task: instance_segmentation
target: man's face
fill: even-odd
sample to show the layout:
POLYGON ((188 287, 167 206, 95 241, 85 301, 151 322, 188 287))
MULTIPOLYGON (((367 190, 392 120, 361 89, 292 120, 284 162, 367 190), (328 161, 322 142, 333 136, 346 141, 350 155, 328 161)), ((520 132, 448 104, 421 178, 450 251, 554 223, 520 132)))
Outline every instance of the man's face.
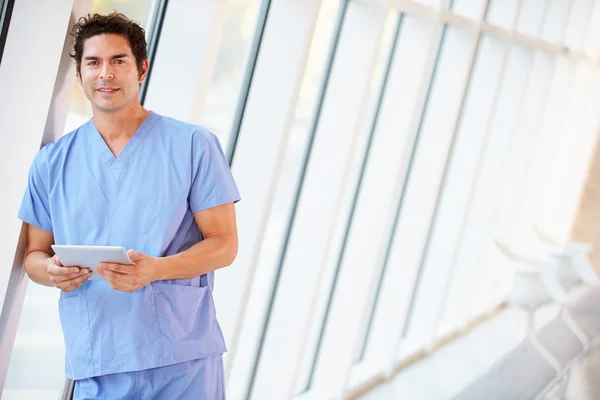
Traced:
POLYGON ((92 107, 105 112, 113 112, 121 110, 131 105, 139 102, 139 87, 146 75, 148 68, 147 59, 143 62, 141 72, 137 69, 136 60, 132 52, 128 41, 125 37, 115 34, 101 34, 85 40, 79 73, 82 85, 87 98, 91 101, 92 107))

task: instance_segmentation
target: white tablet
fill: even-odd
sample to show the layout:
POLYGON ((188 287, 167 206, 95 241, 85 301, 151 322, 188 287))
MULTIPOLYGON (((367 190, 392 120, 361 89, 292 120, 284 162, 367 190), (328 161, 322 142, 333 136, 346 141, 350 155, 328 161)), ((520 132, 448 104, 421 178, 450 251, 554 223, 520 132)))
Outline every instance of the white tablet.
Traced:
POLYGON ((64 266, 76 266, 89 268, 93 273, 89 280, 97 280, 104 279, 91 269, 101 262, 108 262, 124 264, 133 264, 123 246, 92 246, 70 245, 52 245, 51 247, 63 265, 64 266))

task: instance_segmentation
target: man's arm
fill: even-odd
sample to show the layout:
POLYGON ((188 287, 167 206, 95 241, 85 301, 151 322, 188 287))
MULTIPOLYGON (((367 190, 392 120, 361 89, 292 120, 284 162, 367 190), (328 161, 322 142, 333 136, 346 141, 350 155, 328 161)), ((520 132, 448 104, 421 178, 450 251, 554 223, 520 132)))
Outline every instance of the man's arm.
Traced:
POLYGON ((62 265, 53 252, 51 246, 54 242, 54 237, 52 232, 45 231, 29 224, 26 224, 27 247, 24 262, 24 269, 32 281, 45 286, 53 287, 57 287, 64 291, 70 291, 80 286, 88 279, 91 274, 87 268, 69 267, 62 267, 62 265))
POLYGON ((48 232, 26 223, 27 243, 26 253, 24 261, 24 269, 32 281, 45 286, 54 286, 50 280, 47 270, 48 264, 53 255, 51 246, 54 242, 54 237, 52 232, 48 232))
POLYGON ((171 256, 157 259, 155 276, 156 280, 171 279, 183 279, 201 275, 232 264, 237 255, 238 247, 238 237, 236 220, 235 207, 233 203, 222 205, 195 213, 194 217, 203 237, 202 241, 182 252, 171 256))
POLYGON ((222 205, 198 212, 194 214, 196 222, 203 236, 203 240, 183 252, 165 257, 153 257, 131 250, 128 253, 134 265, 127 265, 111 263, 102 263, 94 268, 97 273, 106 279, 114 289, 129 292, 135 291, 147 285, 152 281, 170 279, 183 279, 202 275, 215 270, 232 264, 237 254, 238 246, 238 237, 234 202, 222 205))

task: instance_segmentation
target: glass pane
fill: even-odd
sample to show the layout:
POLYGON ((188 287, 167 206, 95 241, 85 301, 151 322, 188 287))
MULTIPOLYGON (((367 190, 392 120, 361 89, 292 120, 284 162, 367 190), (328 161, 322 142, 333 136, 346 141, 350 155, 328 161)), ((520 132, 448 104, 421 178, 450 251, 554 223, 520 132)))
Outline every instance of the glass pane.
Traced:
POLYGON ((518 19, 516 30, 520 33, 534 37, 538 37, 540 35, 544 16, 544 11, 547 6, 547 0, 523 0, 520 13, 518 19))
POLYGON ((530 76, 533 58, 532 50, 514 44, 511 48, 501 95, 493 122, 482 168, 481 179, 475 197, 474 205, 481 213, 475 227, 479 235, 479 248, 473 249, 475 256, 474 260, 479 278, 475 282, 474 296, 471 297, 471 311, 469 319, 474 318, 494 307, 497 303, 498 294, 507 293, 514 275, 505 257, 498 252, 494 240, 498 240, 495 229, 498 213, 503 207, 501 194, 507 178, 508 163, 512 163, 511 146, 516 136, 524 132, 517 132, 522 110, 525 105, 527 84, 533 80, 530 76))
MULTIPOLYGON (((532 70, 529 77, 526 95, 519 117, 519 123, 511 144, 509 160, 504 171, 505 177, 499 200, 499 206, 495 213, 494 228, 494 236, 499 238, 515 250, 524 254, 532 249, 525 240, 517 240, 518 231, 533 233, 531 227, 520 226, 520 219, 517 214, 526 192, 526 178, 530 171, 532 159, 537 144, 541 141, 551 139, 546 135, 541 135, 542 127, 543 113, 548 103, 549 92, 553 66, 553 59, 550 55, 540 51, 535 54, 532 70)), ((564 130, 572 133, 571 129, 564 130)))
POLYGON ((572 4, 565 32, 563 43, 568 47, 579 50, 583 49, 583 44, 588 28, 590 21, 590 17, 593 13, 594 0, 575 0, 572 4))
MULTIPOLYGON (((515 240, 519 227, 518 210, 526 190, 525 183, 534 148, 534 144, 539 133, 539 126, 547 101, 552 70, 552 59, 546 54, 540 52, 534 57, 532 69, 527 80, 526 92, 523 102, 520 107, 517 126, 508 149, 503 168, 503 175, 497 196, 497 205, 491 220, 491 229, 492 238, 500 241, 520 254, 532 254, 532 247, 526 246, 524 242, 515 240)), ((481 265, 486 265, 488 289, 485 294, 486 303, 491 307, 504 299, 508 293, 513 275, 512 269, 504 255, 498 252, 494 245, 482 259, 481 265)), ((574 132, 574 130, 565 127, 565 132, 574 132)), ((577 189, 565 192, 578 193, 577 189)), ((529 227, 530 236, 534 234, 530 226, 529 227)), ((561 185, 561 189, 565 189, 565 185, 561 185)))
MULTIPOLYGON (((317 299, 317 306, 311 322, 309 337, 301 367, 301 378, 298 383, 298 393, 310 388, 314 365, 318 356, 319 344, 322 334, 325 327, 329 304, 334 293, 334 284, 337 271, 338 262, 343 255, 342 250, 343 240, 346 233, 358 183, 358 179, 362 169, 367 142, 370 134, 379 98, 379 94, 382 89, 381 85, 389 54, 397 18, 397 13, 389 13, 380 45, 379 56, 376 63, 370 89, 370 99, 368 105, 368 109, 365 120, 368 123, 361 127, 361 133, 355 150, 360 156, 355 155, 349 168, 350 183, 347 187, 343 196, 344 201, 340 206, 341 210, 340 217, 336 222, 331 243, 331 249, 327 254, 325 272, 317 299)), ((355 208, 354 215, 359 212, 355 208)), ((357 229, 354 225, 352 229, 357 229)))
POLYGON ((594 7, 593 15, 590 18, 588 29, 585 38, 583 47, 585 52, 589 54, 594 57, 598 57, 600 48, 600 3, 594 7))
MULTIPOLYGON (((453 156, 448 171, 448 177, 442 196, 437 223, 432 235, 429 262, 439 264, 441 268, 448 268, 454 272, 454 278, 447 282, 449 293, 446 305, 456 303, 455 297, 463 295, 462 287, 471 277, 462 273, 462 268, 454 262, 463 232, 465 220, 470 206, 470 193, 477 177, 479 165, 487 134, 486 128, 493 111, 494 99, 500 82, 505 46, 500 40, 483 35, 480 43, 471 83, 466 98, 457 133, 457 139, 453 156)), ((455 327, 453 318, 449 314, 442 324, 444 333, 455 327)))
POLYGON ((465 17, 477 20, 483 19, 482 18, 485 10, 486 0, 454 0, 450 10, 465 17))
MULTIPOLYGON (((369 159, 369 167, 381 173, 377 180, 383 183, 384 188, 378 188, 378 192, 388 186, 391 193, 387 193, 378 201, 388 201, 387 207, 379 205, 373 212, 374 224, 381 217, 395 216, 400 188, 406 174, 406 170, 414 140, 413 119, 421 111, 423 92, 430 85, 431 63, 436 61, 430 59, 430 47, 438 45, 439 36, 433 23, 406 14, 403 18, 392 66, 378 122, 373 151, 374 155, 369 159)), ((398 295, 401 291, 396 288, 402 282, 392 276, 400 270, 388 263, 378 292, 372 306, 372 321, 366 334, 364 348, 360 355, 361 360, 375 360, 379 363, 387 357, 389 360, 390 347, 397 341, 394 333, 401 329, 395 324, 401 316, 397 313, 398 295)), ((374 235, 370 235, 364 239, 370 244, 374 235)), ((384 249, 390 237, 384 237, 384 249)), ((379 249, 368 250, 379 254, 379 249)))
MULTIPOLYGON (((423 267, 424 273, 423 286, 428 288, 428 293, 420 301, 420 309, 430 308, 430 315, 426 317, 417 309, 413 318, 430 319, 427 329, 437 326, 441 306, 446 302, 447 288, 452 275, 454 255, 468 206, 470 188, 476 173, 479 159, 485 138, 486 126, 490 116, 492 104, 502 66, 504 48, 497 40, 484 36, 479 43, 479 48, 469 86, 466 94, 465 103, 457 129, 453 153, 447 168, 447 175, 442 191, 436 217, 423 267)), ((430 337, 436 332, 428 330, 425 334, 430 337)))
MULTIPOLYGON (((550 85, 550 89, 547 95, 544 115, 538 129, 537 138, 530 159, 530 166, 528 171, 522 200, 519 206, 516 231, 513 238, 513 243, 518 243, 518 249, 528 248, 534 252, 538 250, 541 244, 537 238, 532 236, 532 227, 538 224, 538 217, 545 208, 545 204, 554 202, 547 199, 552 199, 547 191, 550 181, 547 177, 554 167, 556 155, 556 149, 562 132, 568 132, 563 126, 568 116, 567 112, 574 90, 575 63, 564 56, 560 56, 553 59, 553 70, 550 85)), ((565 192, 561 184, 560 191, 565 192)))
MULTIPOLYGON (((406 280, 417 286, 410 289, 416 294, 409 321, 409 334, 427 341, 431 325, 440 299, 435 287, 438 264, 432 268, 423 269, 422 265, 427 249, 431 226, 435 219, 438 197, 443 180, 448 157, 453 145, 456 122, 458 118, 475 49, 476 35, 472 32, 449 26, 447 26, 430 94, 421 126, 413 163, 406 187, 395 240, 400 246, 394 250, 397 262, 406 272, 406 280)), ((410 305, 406 303, 400 306, 402 309, 410 305)))
POLYGON ((490 0, 490 2, 487 14, 487 20, 489 23, 508 30, 513 27, 519 6, 519 0, 490 0))
MULTIPOLYGON (((519 205, 523 202, 524 197, 531 189, 535 190, 535 186, 525 184, 527 176, 531 174, 532 154, 537 147, 544 141, 551 140, 547 135, 542 135, 541 122, 543 112, 546 105, 549 91, 552 65, 552 59, 546 54, 540 53, 536 56, 520 118, 520 122, 515 135, 510 155, 511 162, 507 164, 505 186, 499 195, 501 199, 497 212, 496 235, 502 238, 504 242, 517 244, 523 249, 529 244, 517 229, 522 219, 517 214, 519 205), (534 145, 536 140, 540 142, 534 145)), ((457 304, 465 305, 471 297, 471 293, 465 289, 466 285, 473 285, 473 273, 466 273, 465 264, 455 266, 457 267, 443 320, 439 328, 438 334, 443 335, 459 328, 459 321, 454 317, 460 313, 456 308, 457 304)), ((507 286, 495 285, 499 290, 501 298, 507 286)), ((532 233, 531 224, 526 227, 529 239, 532 233)), ((500 271, 507 272, 506 265, 500 265, 500 271)), ((485 263, 494 261, 488 258, 485 263)))
MULTIPOLYGON (((29 282, 10 362, 2 398, 10 400, 22 399, 53 400, 61 398, 65 382, 64 367, 64 344, 58 314, 58 290, 29 282)), ((145 27, 153 0, 96 0, 91 11, 104 14, 117 10, 145 27)), ((79 84, 76 84, 70 106, 64 133, 68 133, 91 118, 91 107, 79 84)))
POLYGON ((573 217, 577 210, 580 199, 582 180, 586 173, 580 170, 588 168, 585 161, 589 157, 589 153, 594 147, 582 133, 582 129, 587 125, 588 115, 596 115, 596 125, 592 130, 597 129, 597 110, 592 113, 588 112, 595 107, 593 99, 589 97, 588 91, 595 91, 595 77, 591 72, 594 67, 586 61, 578 61, 570 59, 569 61, 576 67, 570 86, 570 96, 565 96, 567 100, 566 106, 561 110, 562 118, 552 125, 554 140, 554 147, 551 154, 551 163, 547 165, 546 174, 553 179, 546 179, 543 191, 543 200, 538 207, 538 213, 536 217, 536 226, 547 235, 560 242, 568 240, 573 217))
POLYGON ((206 127, 218 136, 224 151, 228 149, 232 126, 238 103, 240 91, 247 65, 246 61, 250 52, 261 1, 257 0, 236 0, 229 3, 218 54, 211 83, 208 89, 202 123, 206 127))
POLYGON ((469 269, 467 275, 470 279, 466 283, 461 299, 463 303, 459 306, 460 321, 465 322, 487 310, 489 306, 481 300, 485 296, 484 289, 479 287, 479 279, 486 279, 491 272, 487 265, 483 265, 483 255, 492 244, 491 219, 498 203, 497 199, 502 182, 507 153, 518 122, 517 118, 521 107, 532 56, 531 51, 514 44, 510 49, 500 89, 489 129, 488 138, 482 156, 480 170, 471 193, 472 198, 466 223, 464 236, 461 241, 456 261, 457 265, 469 269))
MULTIPOLYGON (((293 129, 290 136, 290 141, 286 155, 286 159, 293 154, 298 159, 298 163, 295 168, 290 165, 289 176, 294 176, 295 185, 297 185, 301 165, 300 158, 306 157, 305 151, 307 144, 309 130, 308 128, 313 119, 314 107, 307 108, 305 104, 301 109, 302 104, 296 109, 296 123, 303 119, 306 126, 302 129, 293 129), (301 138, 302 147, 298 147, 298 144, 292 145, 291 139, 295 137, 297 141, 301 138), (301 149, 301 154, 297 153, 301 149)), ((310 375, 312 371, 312 363, 315 349, 319 335, 318 327, 312 326, 309 336, 309 341, 306 347, 300 369, 300 376, 297 384, 296 393, 299 394, 307 390, 310 384, 310 375)), ((307 74, 311 74, 314 78, 307 82, 307 76, 305 78, 306 90, 310 87, 313 94, 313 106, 317 90, 319 89, 318 80, 323 74, 323 62, 327 52, 332 48, 314 44, 316 52, 319 47, 320 62, 312 67, 307 68, 307 74), (309 85, 309 81, 313 83, 309 85)), ((332 30, 340 5, 340 0, 331 0, 325 2, 320 17, 327 18, 327 32, 330 38, 334 35, 332 30), (324 11, 326 6, 329 11, 324 11)), ((286 180, 282 174, 278 190, 278 196, 287 196, 290 205, 295 193, 288 192, 284 195, 283 188, 283 182, 286 180)), ((334 277, 331 273, 323 277, 323 286, 328 286, 334 277)), ((322 300, 323 295, 320 293, 318 302, 322 300)), ((323 311, 319 314, 323 319, 323 311)), ((323 36, 325 32, 323 32, 319 35, 323 36)), ((316 32, 313 41, 317 37, 316 32)), ((326 43, 330 43, 331 38, 326 43)))
MULTIPOLYGON (((251 293, 249 298, 237 352, 231 375, 249 378, 254 365, 253 361, 263 329, 265 318, 273 287, 281 250, 290 218, 291 209, 298 189, 298 182, 308 143, 312 119, 319 93, 319 89, 325 70, 325 62, 331 47, 331 41, 339 8, 340 0, 325 0, 320 8, 308 55, 307 61, 289 137, 280 175, 261 246, 251 293)), ((228 385, 228 396, 235 398, 244 398, 247 385, 246 381, 236 380, 228 385)))
POLYGON ((557 44, 562 42, 563 33, 568 13, 569 13, 569 0, 553 0, 549 1, 541 37, 544 40, 552 43, 557 44))
POLYGON ((438 9, 442 6, 442 2, 444 2, 447 0, 412 0, 414 1, 422 4, 429 7, 437 10, 438 9))

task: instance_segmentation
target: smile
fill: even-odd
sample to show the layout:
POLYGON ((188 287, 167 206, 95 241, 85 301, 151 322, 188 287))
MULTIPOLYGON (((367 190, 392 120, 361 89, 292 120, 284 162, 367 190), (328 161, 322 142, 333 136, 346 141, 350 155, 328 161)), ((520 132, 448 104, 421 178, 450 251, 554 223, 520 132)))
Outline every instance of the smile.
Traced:
POLYGON ((115 93, 120 90, 117 88, 100 88, 96 90, 98 91, 98 92, 110 94, 115 93))

